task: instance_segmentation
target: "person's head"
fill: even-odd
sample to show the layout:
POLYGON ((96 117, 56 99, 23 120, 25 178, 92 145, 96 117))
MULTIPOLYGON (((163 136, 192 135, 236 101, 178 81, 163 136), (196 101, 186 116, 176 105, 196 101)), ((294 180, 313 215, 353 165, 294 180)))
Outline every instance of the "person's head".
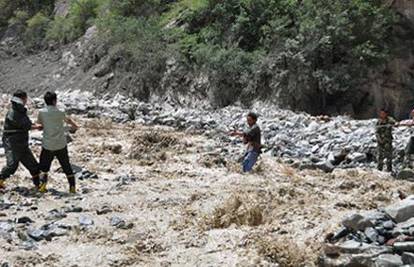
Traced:
POLYGON ((28 98, 27 93, 21 90, 17 90, 13 95, 14 98, 17 98, 21 100, 24 106, 25 105, 26 105, 28 98))
POLYGON ((410 114, 411 119, 414 119, 414 109, 413 109, 410 114))
POLYGON ((389 113, 387 109, 383 108, 382 108, 379 113, 379 118, 383 120, 385 120, 389 115, 389 113))
POLYGON ((47 92, 44 97, 45 102, 47 106, 55 106, 57 102, 57 97, 56 93, 52 92, 47 92))
POLYGON ((251 126, 255 124, 256 124, 258 117, 256 113, 252 112, 250 112, 249 114, 248 112, 247 118, 247 122, 249 126, 251 126))

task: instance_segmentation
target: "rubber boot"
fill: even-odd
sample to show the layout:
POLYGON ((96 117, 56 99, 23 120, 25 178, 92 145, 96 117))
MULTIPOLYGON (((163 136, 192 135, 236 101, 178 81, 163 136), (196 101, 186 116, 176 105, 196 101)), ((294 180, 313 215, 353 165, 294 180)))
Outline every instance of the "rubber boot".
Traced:
POLYGON ((76 189, 75 176, 73 175, 68 175, 67 178, 69 185, 69 193, 74 194, 76 193, 76 189))
POLYGON ((36 190, 39 190, 40 182, 40 176, 38 175, 36 175, 32 177, 32 179, 34 186, 36 190))
POLYGON ((47 191, 47 185, 48 177, 48 173, 41 173, 40 175, 40 179, 39 192, 44 193, 48 192, 47 191))

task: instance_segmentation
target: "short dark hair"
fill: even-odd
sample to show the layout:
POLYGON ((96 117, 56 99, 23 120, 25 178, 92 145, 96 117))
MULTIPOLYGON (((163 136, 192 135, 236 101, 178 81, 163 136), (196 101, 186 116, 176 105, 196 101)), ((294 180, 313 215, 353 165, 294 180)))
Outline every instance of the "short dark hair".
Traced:
POLYGON ((252 118, 253 120, 257 121, 258 117, 258 115, 257 114, 253 112, 249 112, 247 116, 252 118))
POLYGON ((13 95, 13 97, 16 97, 22 99, 27 98, 27 94, 26 92, 21 90, 17 90, 13 95))
POLYGON ((389 114, 389 110, 386 108, 384 107, 380 109, 380 111, 385 112, 387 114, 389 114))
POLYGON ((57 94, 54 92, 47 92, 44 96, 44 98, 46 105, 50 106, 55 104, 57 100, 57 94))

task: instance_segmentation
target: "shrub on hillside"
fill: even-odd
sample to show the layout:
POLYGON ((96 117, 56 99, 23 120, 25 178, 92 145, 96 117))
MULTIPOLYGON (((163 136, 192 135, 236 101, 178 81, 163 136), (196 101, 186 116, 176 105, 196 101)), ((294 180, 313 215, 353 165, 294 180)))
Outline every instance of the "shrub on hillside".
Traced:
POLYGON ((43 44, 44 38, 46 36, 46 32, 49 22, 50 21, 48 17, 43 14, 43 13, 40 12, 28 20, 27 21, 27 26, 25 30, 24 37, 24 42, 27 47, 33 49, 41 48, 43 44))

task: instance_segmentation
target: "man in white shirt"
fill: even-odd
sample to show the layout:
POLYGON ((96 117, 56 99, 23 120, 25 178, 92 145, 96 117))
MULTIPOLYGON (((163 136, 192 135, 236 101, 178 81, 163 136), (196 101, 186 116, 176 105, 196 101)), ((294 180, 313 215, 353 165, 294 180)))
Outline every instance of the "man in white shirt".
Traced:
POLYGON ((39 191, 45 193, 47 189, 48 172, 50 171, 51 164, 55 157, 57 158, 63 170, 67 177, 69 184, 69 193, 76 193, 75 177, 73 171, 70 161, 67 146, 67 140, 64 127, 65 123, 70 125, 75 132, 79 127, 73 120, 65 115, 65 113, 57 108, 57 95, 53 92, 47 92, 44 97, 47 106, 39 112, 38 118, 38 122, 43 128, 43 138, 42 149, 40 157, 40 169, 41 173, 40 178, 40 186, 39 191))

